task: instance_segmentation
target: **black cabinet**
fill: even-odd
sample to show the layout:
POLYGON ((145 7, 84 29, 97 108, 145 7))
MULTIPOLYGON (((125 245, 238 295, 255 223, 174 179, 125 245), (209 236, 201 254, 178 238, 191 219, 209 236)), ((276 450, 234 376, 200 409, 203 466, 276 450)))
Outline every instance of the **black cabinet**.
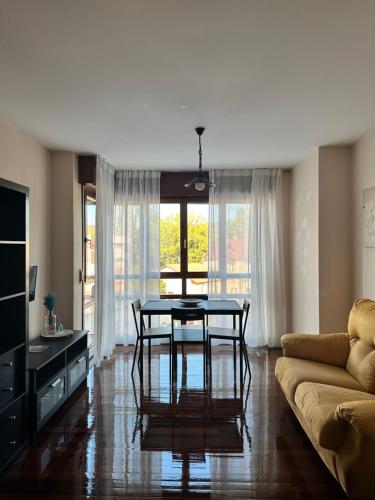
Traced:
POLYGON ((26 438, 26 430, 25 426, 26 414, 26 408, 25 397, 23 396, 15 401, 2 412, 0 416, 0 440, 1 444, 0 449, 0 459, 4 465, 24 446, 26 438))
POLYGON ((28 206, 29 192, 28 188, 5 180, 0 179, 0 329, 0 472, 22 450, 26 442, 27 434, 26 430, 27 422, 27 386, 28 312, 28 275, 26 271, 28 267, 28 206))
POLYGON ((25 360, 25 346, 6 352, 0 356, 0 407, 3 407, 25 393, 25 360))
POLYGON ((89 360, 87 344, 87 331, 75 331, 71 337, 57 340, 46 340, 39 338, 30 342, 30 346, 39 347, 41 352, 29 352, 29 377, 30 427, 32 434, 40 430, 43 426, 77 388, 87 378, 89 360))

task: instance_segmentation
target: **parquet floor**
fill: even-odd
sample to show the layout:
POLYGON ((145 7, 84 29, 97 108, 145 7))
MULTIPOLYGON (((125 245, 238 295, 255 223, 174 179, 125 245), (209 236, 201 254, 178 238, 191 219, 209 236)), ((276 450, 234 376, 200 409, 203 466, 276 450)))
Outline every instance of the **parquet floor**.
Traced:
POLYGON ((83 385, 43 429, 35 442, 0 478, 0 499, 41 499, 45 500, 130 498, 135 499, 186 498, 305 499, 342 499, 346 498, 313 448, 287 404, 274 376, 274 365, 280 351, 254 350, 249 352, 252 371, 251 382, 246 381, 243 393, 234 381, 232 349, 218 345, 214 351, 212 393, 203 388, 201 352, 194 348, 186 349, 179 355, 178 388, 173 394, 170 390, 167 353, 160 348, 153 349, 151 375, 146 374, 144 390, 140 390, 137 376, 134 387, 130 375, 132 350, 119 349, 112 360, 104 362, 99 369, 91 369, 87 385, 83 385))

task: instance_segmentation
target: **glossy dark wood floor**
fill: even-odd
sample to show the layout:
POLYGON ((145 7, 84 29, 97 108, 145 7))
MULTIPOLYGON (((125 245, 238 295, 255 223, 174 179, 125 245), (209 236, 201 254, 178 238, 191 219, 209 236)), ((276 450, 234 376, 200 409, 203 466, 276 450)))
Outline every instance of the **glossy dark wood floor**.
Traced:
POLYGON ((25 498, 63 500, 69 498, 190 498, 194 497, 264 499, 333 499, 346 498, 311 445, 286 402, 274 377, 274 365, 279 352, 250 351, 252 374, 251 385, 245 385, 243 394, 234 382, 232 349, 218 345, 214 352, 212 394, 202 389, 202 355, 192 348, 179 355, 178 387, 175 393, 170 392, 167 353, 153 349, 151 378, 146 373, 144 391, 140 391, 137 378, 134 388, 130 374, 132 352, 118 351, 112 361, 105 362, 101 368, 90 371, 88 386, 81 386, 71 399, 39 434, 36 442, 0 477, 0 499, 15 499, 25 498))

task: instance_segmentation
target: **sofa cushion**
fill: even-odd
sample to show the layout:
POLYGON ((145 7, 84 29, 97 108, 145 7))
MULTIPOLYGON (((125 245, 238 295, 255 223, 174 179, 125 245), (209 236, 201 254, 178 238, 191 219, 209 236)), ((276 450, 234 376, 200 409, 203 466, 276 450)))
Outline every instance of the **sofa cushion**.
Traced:
POLYGON ((348 331, 351 348, 346 367, 347 371, 361 383, 368 392, 375 393, 375 302, 367 299, 360 299, 355 301, 349 316, 348 331))
POLYGON ((303 334, 293 333, 282 335, 281 340, 284 356, 289 357, 319 362, 339 366, 345 368, 350 351, 350 345, 349 338, 347 333, 313 334, 303 334))
POLYGON ((349 373, 360 382, 366 390, 371 393, 375 393, 375 349, 367 345, 359 339, 351 339, 351 350, 348 359, 346 368, 349 373))
POLYGON ((363 386, 343 368, 324 363, 294 358, 282 357, 277 360, 275 371, 276 376, 289 401, 294 401, 295 392, 299 384, 303 382, 313 382, 331 385, 362 391, 364 390, 363 386))
POLYGON ((296 390, 294 401, 301 414, 304 424, 307 425, 313 438, 319 445, 329 449, 336 450, 345 439, 347 431, 347 422, 339 417, 337 413, 337 406, 342 403, 352 401, 371 400, 375 401, 375 396, 366 392, 318 383, 305 382, 298 385, 296 390))

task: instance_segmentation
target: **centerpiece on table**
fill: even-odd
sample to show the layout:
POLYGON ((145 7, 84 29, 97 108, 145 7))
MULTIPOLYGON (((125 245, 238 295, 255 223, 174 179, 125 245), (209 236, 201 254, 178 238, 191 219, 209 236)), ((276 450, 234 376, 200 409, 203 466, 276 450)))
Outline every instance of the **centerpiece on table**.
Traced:
POLYGON ((54 314, 54 309, 56 302, 56 294, 53 292, 49 292, 44 298, 44 305, 47 309, 47 313, 45 317, 45 335, 52 335, 56 333, 57 329, 57 320, 55 312, 54 314))
POLYGON ((45 318, 45 326, 44 333, 41 334, 41 337, 47 339, 57 340, 63 337, 72 336, 74 332, 73 330, 65 329, 62 323, 59 318, 55 313, 54 309, 56 302, 56 294, 53 292, 49 292, 44 298, 44 306, 46 307, 47 311, 45 318))

